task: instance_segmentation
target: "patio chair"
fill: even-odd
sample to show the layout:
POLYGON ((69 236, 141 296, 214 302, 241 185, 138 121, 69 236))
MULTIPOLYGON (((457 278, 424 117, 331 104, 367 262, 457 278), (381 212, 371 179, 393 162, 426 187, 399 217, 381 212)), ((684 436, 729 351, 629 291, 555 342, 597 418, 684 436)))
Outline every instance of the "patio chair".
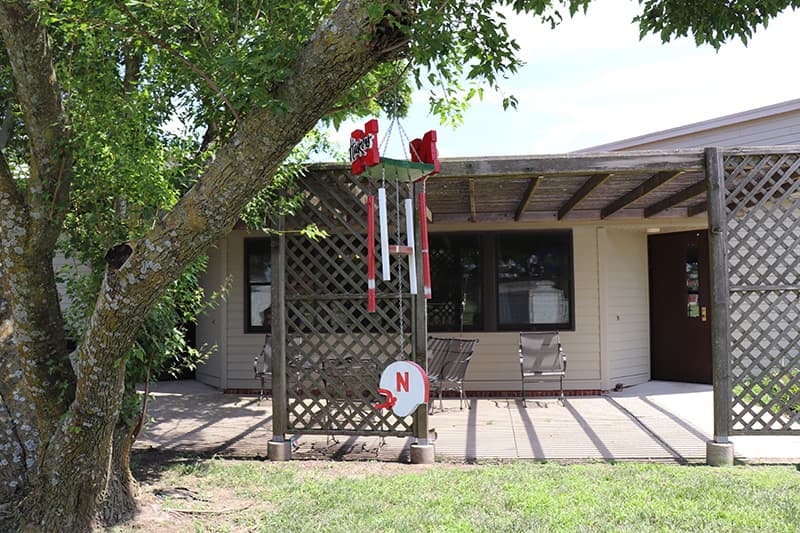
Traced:
POLYGON ((267 334, 265 340, 264 344, 259 355, 254 358, 253 366, 254 370, 254 377, 260 380, 259 405, 260 405, 265 395, 265 381, 268 376, 271 376, 271 359, 272 353, 271 338, 271 334, 267 334))
POLYGON ((560 387, 559 402, 564 405, 564 397, 563 380, 566 372, 567 362, 566 353, 562 350, 559 332, 521 332, 520 337, 519 352, 521 375, 521 396, 525 406, 525 380, 542 381, 558 378, 560 387))
MULTIPOLYGON (((443 410, 442 393, 444 389, 459 391, 459 407, 463 410, 463 382, 478 339, 446 338, 434 337, 430 336, 427 341, 428 363, 428 378, 431 392, 438 390, 440 409, 443 410)), ((433 414, 433 402, 431 401, 429 407, 429 414, 433 414)))

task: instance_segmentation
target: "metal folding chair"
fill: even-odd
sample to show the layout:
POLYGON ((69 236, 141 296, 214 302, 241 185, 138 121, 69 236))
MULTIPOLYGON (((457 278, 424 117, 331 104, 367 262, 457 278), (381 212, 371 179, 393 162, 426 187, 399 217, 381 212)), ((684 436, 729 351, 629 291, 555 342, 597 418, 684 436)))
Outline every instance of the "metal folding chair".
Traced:
POLYGON ((271 338, 271 334, 267 334, 261 352, 254 359, 253 365, 255 378, 260 380, 259 405, 265 396, 265 384, 266 378, 271 376, 271 359, 272 353, 271 338))
MULTIPOLYGON (((478 339, 444 338, 430 336, 427 341, 428 361, 427 373, 431 391, 438 390, 440 410, 443 409, 442 394, 443 390, 458 390, 460 399, 459 406, 463 410, 463 382, 478 339)), ((429 414, 433 413, 433 402, 431 401, 429 407, 429 414)))
POLYGON ((566 353, 562 350, 559 332, 522 332, 520 335, 519 352, 521 375, 521 396, 525 406, 525 380, 542 381, 558 378, 560 386, 559 402, 564 404, 564 397, 563 380, 566 372, 567 362, 566 353))

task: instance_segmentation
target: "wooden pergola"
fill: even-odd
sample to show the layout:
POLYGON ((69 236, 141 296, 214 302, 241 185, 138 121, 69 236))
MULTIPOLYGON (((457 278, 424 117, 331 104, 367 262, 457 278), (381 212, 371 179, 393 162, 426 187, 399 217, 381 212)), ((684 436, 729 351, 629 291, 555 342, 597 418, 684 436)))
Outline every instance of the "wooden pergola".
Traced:
MULTIPOLYGON (((579 153, 548 156, 442 159, 440 174, 427 179, 428 217, 435 224, 584 221, 698 217, 698 223, 710 227, 715 414, 715 440, 723 444, 733 433, 800 433, 800 355, 794 347, 800 339, 800 312, 792 302, 800 293, 800 275, 794 275, 800 247, 800 147, 602 153, 579 153)), ((285 433, 306 432, 411 436, 424 441, 427 435, 427 413, 422 407, 405 421, 374 413, 368 396, 378 370, 396 358, 413 360, 425 366, 427 331, 424 300, 395 282, 378 295, 381 312, 366 315, 366 261, 362 251, 365 232, 365 197, 375 186, 364 178, 354 178, 344 164, 313 165, 301 181, 306 205, 293 219, 285 221, 287 233, 274 240, 273 257, 279 260, 273 271, 274 395, 274 433, 280 441, 285 433), (311 242, 290 232, 312 222, 332 235, 323 243, 311 242), (335 398, 329 384, 337 383, 335 398)), ((418 185, 400 185, 403 195, 411 196, 418 185)), ((401 280, 405 274, 403 263, 394 261, 401 280)))
POLYGON ((692 217, 706 212, 703 150, 687 151, 574 154, 512 158, 498 157, 475 159, 442 160, 442 173, 428 180, 429 205, 434 223, 583 220, 601 220, 612 218, 692 217))

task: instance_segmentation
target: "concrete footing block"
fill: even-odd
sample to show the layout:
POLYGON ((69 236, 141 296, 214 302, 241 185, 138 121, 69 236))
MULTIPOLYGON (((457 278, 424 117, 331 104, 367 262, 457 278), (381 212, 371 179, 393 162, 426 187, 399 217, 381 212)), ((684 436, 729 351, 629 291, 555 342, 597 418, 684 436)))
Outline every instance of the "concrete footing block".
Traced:
POLYGON ((706 463, 710 466, 732 466, 734 463, 734 458, 733 443, 720 443, 713 441, 708 441, 706 445, 706 463))
POLYGON ((273 461, 287 461, 291 460, 291 443, 288 441, 281 442, 273 441, 268 441, 268 458, 273 461))
POLYGON ((419 444, 412 444, 410 448, 410 456, 412 464, 434 464, 435 460, 434 446, 430 444, 423 445, 419 444))

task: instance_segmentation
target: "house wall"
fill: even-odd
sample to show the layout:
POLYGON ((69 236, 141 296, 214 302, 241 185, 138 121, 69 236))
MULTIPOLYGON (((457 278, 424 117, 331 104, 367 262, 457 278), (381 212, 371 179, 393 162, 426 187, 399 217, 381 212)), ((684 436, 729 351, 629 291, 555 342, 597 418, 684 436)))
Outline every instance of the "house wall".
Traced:
POLYGON ((230 289, 227 301, 227 322, 225 327, 226 337, 226 360, 222 363, 227 379, 223 389, 252 389, 260 386, 260 382, 253 377, 253 360, 261 351, 265 338, 264 333, 245 333, 245 297, 244 274, 244 239, 248 237, 264 237, 263 233, 241 230, 234 230, 227 239, 227 270, 230 281, 230 289))
MULTIPOLYGON (((227 360, 228 351, 227 340, 227 325, 228 303, 226 298, 218 306, 203 313, 197 318, 196 339, 198 347, 216 347, 204 364, 199 366, 196 371, 196 379, 202 382, 218 388, 225 388, 227 376, 223 369, 227 360)), ((223 239, 208 251, 208 268, 201 278, 201 283, 207 298, 212 293, 219 290, 224 285, 227 275, 227 247, 228 239, 223 239)))
MULTIPOLYGON (((254 389, 260 384, 253 376, 253 358, 260 352, 264 339, 264 334, 249 334, 244 332, 244 238, 262 235, 235 229, 227 238, 221 240, 209 253, 209 267, 203 278, 203 285, 207 291, 220 286, 229 276, 230 288, 225 302, 202 317, 198 323, 197 334, 198 344, 218 345, 218 349, 197 372, 197 380, 224 389, 254 389)), ((566 386, 572 389, 600 389, 603 385, 600 374, 598 264, 596 229, 590 225, 573 228, 575 283, 575 331, 562 332, 562 342, 568 351, 569 365, 566 386)), ((519 389, 518 332, 473 332, 463 335, 480 339, 468 372, 465 387, 468 391, 514 391, 519 389)), ((556 382, 542 382, 534 388, 551 389, 556 382)), ((458 333, 440 333, 454 336, 458 333)))
POLYGON ((90 271, 89 267, 83 264, 79 263, 73 258, 67 259, 62 251, 57 251, 53 259, 53 268, 57 281, 56 285, 59 297, 59 301, 62 313, 66 312, 70 304, 70 300, 67 291, 66 283, 58 280, 63 280, 65 276, 69 276, 75 273, 81 275, 89 273, 90 271))
MULTIPOLYGON (((608 390, 620 382, 627 386, 648 381, 650 377, 649 316, 649 291, 647 253, 647 228, 640 223, 613 228, 591 225, 572 227, 573 235, 575 293, 575 331, 561 331, 562 344, 567 354, 568 364, 565 388, 575 390, 608 390)), ((519 389, 518 332, 470 332, 463 336, 480 339, 468 371, 465 386, 467 391, 514 391, 519 389)), ((551 390, 557 387, 557 381, 536 383, 535 389, 551 390)), ((452 332, 443 335, 460 335, 452 332)))
POLYGON ((649 286, 646 233, 640 231, 600 229, 599 233, 602 250, 600 255, 604 299, 603 314, 606 361, 606 378, 603 389, 611 388, 620 383, 627 386, 647 382, 650 378, 649 286))
MULTIPOLYGON (((568 356, 568 366, 565 387, 571 390, 608 390, 618 383, 632 385, 649 379, 649 304, 648 300, 647 231, 655 224, 642 221, 621 221, 600 226, 596 223, 550 224, 481 225, 486 231, 547 229, 555 227, 572 230, 575 292, 575 331, 562 331, 562 341, 568 356)), ((260 384, 253 376, 253 358, 260 353, 265 335, 244 333, 244 238, 264 235, 235 229, 227 238, 221 240, 209 254, 209 268, 203 283, 207 290, 219 287, 226 277, 230 278, 230 289, 225 303, 201 318, 197 331, 198 343, 217 344, 219 349, 197 372, 197 380, 224 389, 256 389, 260 384)), ((519 385, 518 332, 469 332, 462 336, 480 339, 467 374, 466 391, 518 391, 519 385)), ((697 219, 661 220, 658 225, 661 231, 676 231, 702 227, 704 222, 697 219)), ((475 231, 475 224, 452 226, 431 226, 431 231, 475 231)), ((552 391, 557 385, 557 381, 536 383, 535 389, 552 391)), ((442 335, 459 336, 457 332, 436 332, 442 335)))

